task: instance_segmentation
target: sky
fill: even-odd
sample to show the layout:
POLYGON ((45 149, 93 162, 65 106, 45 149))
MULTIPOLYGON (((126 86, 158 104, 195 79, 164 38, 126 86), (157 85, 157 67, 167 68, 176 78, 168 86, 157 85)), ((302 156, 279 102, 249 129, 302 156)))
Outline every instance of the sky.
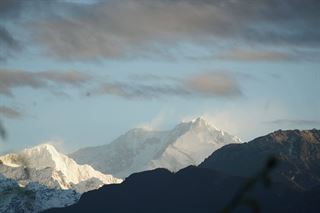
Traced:
POLYGON ((69 152, 84 147, 108 143, 131 128, 141 127, 156 130, 172 129, 176 124, 202 116, 214 126, 237 136, 244 142, 279 129, 305 129, 320 128, 320 1, 316 0, 122 0, 68 0, 1 0, 0 5, 0 118, 1 152, 20 149, 49 141, 69 152))

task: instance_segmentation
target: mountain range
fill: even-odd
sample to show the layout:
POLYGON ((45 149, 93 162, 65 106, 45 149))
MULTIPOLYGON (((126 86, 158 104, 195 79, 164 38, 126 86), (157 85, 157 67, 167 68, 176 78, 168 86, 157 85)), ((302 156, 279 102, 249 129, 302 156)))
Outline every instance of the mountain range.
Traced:
POLYGON ((182 212, 186 213, 197 212, 219 212, 223 211, 246 212, 250 210, 265 212, 318 212, 320 208, 320 184, 319 179, 320 147, 320 130, 291 131, 277 131, 249 142, 224 146, 216 151, 197 167, 189 166, 177 172, 172 172, 166 169, 158 169, 133 174, 126 178, 123 183, 116 185, 106 185, 97 190, 91 191, 83 194, 77 203, 68 207, 51 209, 45 212, 52 213, 81 212, 115 212, 119 213, 132 212, 137 212, 141 213, 148 212, 158 213, 163 212, 182 212), (270 164, 269 159, 274 159, 274 163, 270 164))
POLYGON ((1 182, 4 186, 0 194, 7 198, 0 201, 0 210, 11 212, 35 212, 44 210, 48 208, 68 206, 78 201, 82 193, 99 188, 104 185, 121 183, 121 179, 115 177, 126 177, 135 172, 157 168, 165 168, 171 171, 177 171, 189 165, 198 165, 215 150, 227 144, 241 142, 238 138, 214 127, 201 117, 188 122, 182 122, 169 131, 153 131, 141 128, 132 129, 109 144, 102 146, 84 148, 68 156, 58 151, 52 144, 42 144, 21 151, 0 156, 0 166, 1 182))
POLYGON ((111 175, 107 175, 95 170, 90 165, 79 165, 73 160, 67 156, 57 151, 54 146, 47 144, 42 144, 37 146, 14 153, 7 154, 0 157, 0 164, 1 184, 5 184, 5 190, 0 194, 7 199, 1 199, 0 204, 0 208, 8 208, 5 206, 16 206, 15 211, 33 212, 45 209, 45 208, 69 205, 75 202, 79 199, 81 193, 98 188, 105 184, 119 183, 123 180, 115 178, 111 175), (17 196, 26 193, 31 195, 32 200, 27 199, 31 204, 26 207, 23 203, 27 200, 23 198, 30 198, 30 196, 17 196), (13 204, 18 202, 22 205, 13 204))
POLYGON ((83 148, 69 155, 72 158, 80 164, 88 164, 97 170, 113 175, 117 177, 124 178, 135 172, 159 168, 165 168, 171 171, 177 171, 189 165, 198 165, 213 152, 224 145, 232 143, 241 143, 238 138, 216 128, 204 119, 200 117, 188 122, 182 122, 169 131, 156 131, 140 128, 133 129, 122 135, 109 144, 100 146, 83 148))
POLYGON ((0 157, 0 212, 105 212, 185 212, 218 212, 231 207, 237 212, 247 212, 250 208, 255 210, 259 209, 263 212, 313 212, 320 209, 320 160, 320 131, 315 129, 309 130, 279 130, 251 141, 243 143, 236 137, 216 128, 201 117, 188 122, 182 122, 169 131, 157 131, 140 128, 132 129, 109 144, 101 146, 83 148, 68 156, 60 152, 51 144, 43 144, 14 153, 7 154, 0 157), (276 167, 271 169, 268 163, 270 159, 274 159, 276 167), (125 177, 124 182, 117 177, 125 177))

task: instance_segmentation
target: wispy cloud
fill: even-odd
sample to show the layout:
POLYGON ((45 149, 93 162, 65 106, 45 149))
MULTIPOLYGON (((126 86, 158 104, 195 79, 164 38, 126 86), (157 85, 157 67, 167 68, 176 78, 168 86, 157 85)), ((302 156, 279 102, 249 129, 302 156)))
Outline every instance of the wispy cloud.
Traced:
POLYGON ((316 120, 298 119, 277 119, 279 120, 275 120, 266 122, 267 124, 280 125, 298 126, 306 126, 319 127, 320 125, 320 120, 316 120))
MULTIPOLYGON (((24 41, 26 45, 35 45, 51 56, 64 60, 94 60, 103 58, 112 59, 126 59, 157 56, 170 58, 184 56, 186 51, 173 51, 182 48, 186 43, 208 50, 216 49, 220 50, 249 47, 259 48, 263 47, 288 49, 288 55, 296 50, 295 55, 303 57, 303 51, 313 59, 313 55, 308 53, 319 49, 320 43, 319 14, 320 4, 319 0, 259 0, 255 1, 247 0, 238 1, 228 0, 122 0, 94 1, 84 4, 79 1, 38 1, 2 0, 0 4, 0 18, 7 21, 15 19, 13 24, 18 24, 19 28, 31 33, 33 40, 24 41)), ((2 26, 0 30, 0 43, 7 48, 1 56, 5 58, 20 45, 22 38, 2 26)), ((275 54, 271 49, 269 53, 245 53, 248 56, 232 55, 223 59, 238 60, 266 60, 280 59, 287 60, 285 51, 275 54)))
MULTIPOLYGON (((87 82, 91 79, 90 75, 81 72, 73 71, 52 71, 34 72, 15 70, 0 69, 0 95, 13 96, 13 91, 14 89, 27 87, 35 89, 47 89, 49 90, 55 87, 59 88, 62 86, 70 86, 77 87, 87 82)), ((56 88, 52 91, 56 92, 56 88)))
POLYGON ((174 112, 172 110, 164 109, 163 109, 154 117, 150 120, 151 121, 141 123, 135 126, 145 129, 149 130, 153 130, 158 131, 162 128, 162 125, 166 122, 167 118, 174 115, 174 112))
POLYGON ((218 59, 228 60, 241 61, 287 61, 292 60, 297 57, 295 57, 290 53, 282 51, 266 50, 253 50, 238 49, 234 50, 231 50, 225 53, 221 54, 216 57, 218 59))
POLYGON ((140 75, 141 79, 134 82, 108 82, 101 85, 96 89, 91 91, 90 94, 97 95, 114 95, 129 99, 148 99, 168 97, 176 96, 177 97, 190 97, 188 96, 197 97, 214 98, 221 97, 228 98, 237 97, 242 95, 241 89, 236 79, 232 76, 223 72, 206 72, 202 73, 199 73, 179 78, 166 78, 154 83, 152 75, 151 83, 140 75))
POLYGON ((151 99, 163 97, 178 96, 187 96, 191 93, 183 87, 178 85, 160 84, 155 85, 139 83, 123 82, 113 82, 111 83, 103 83, 99 88, 94 90, 90 92, 90 94, 97 95, 113 95, 118 96, 129 99, 151 99))
POLYGON ((235 78, 229 74, 227 74, 224 72, 205 72, 207 73, 202 73, 193 75, 187 78, 185 82, 184 83, 186 88, 187 88, 192 91, 201 95, 207 96, 228 97, 232 97, 241 95, 241 90, 239 85, 235 78))
MULTIPOLYGON (((180 77, 166 76, 160 76, 148 74, 130 75, 128 81, 114 81, 110 80, 99 85, 94 89, 89 89, 89 95, 111 95, 118 96, 129 99, 150 99, 172 97, 188 97, 190 96, 195 97, 214 98, 221 97, 228 98, 237 97, 242 95, 241 89, 237 79, 230 72, 199 72, 180 77)), ((0 95, 10 96, 14 96, 14 90, 20 88, 44 89, 54 94, 64 94, 63 88, 66 86, 79 88, 86 84, 93 86, 98 84, 94 77, 83 72, 71 71, 49 71, 35 72, 16 70, 12 70, 0 69, 0 95)), ((10 111, 6 110, 7 114, 10 111)))
MULTIPOLYGON (((63 7, 64 13, 53 10, 53 15, 42 20, 32 20, 32 28, 37 42, 41 43, 46 49, 47 53, 61 59, 89 59, 112 58, 150 57, 155 54, 169 54, 170 51, 163 51, 169 49, 179 48, 181 44, 190 43, 206 48, 225 46, 230 42, 234 46, 258 45, 280 47, 298 47, 318 48, 320 44, 319 38, 320 32, 318 25, 320 4, 318 0, 308 0, 304 1, 296 0, 290 1, 266 0, 252 1, 248 0, 238 1, 228 1, 215 0, 211 1, 175 0, 170 1, 162 0, 157 1, 135 0, 118 1, 113 0, 109 1, 102 1, 92 4, 69 4, 63 7)), ((266 58, 272 59, 275 55, 271 54, 258 55, 250 53, 247 58, 257 59, 266 58)), ((282 58, 285 56, 277 54, 276 58, 282 58)))
POLYGON ((0 117, 4 117, 8 118, 15 119, 23 117, 23 114, 17 110, 13 108, 5 106, 0 106, 0 117))
POLYGON ((320 61, 320 51, 316 50, 304 50, 290 49, 288 50, 284 49, 280 50, 272 49, 263 49, 257 48, 255 49, 230 49, 224 52, 206 57, 200 58, 194 58, 197 60, 220 60, 239 61, 243 61, 247 62, 249 61, 256 62, 260 61, 269 62, 285 61, 289 62, 300 61, 320 61))

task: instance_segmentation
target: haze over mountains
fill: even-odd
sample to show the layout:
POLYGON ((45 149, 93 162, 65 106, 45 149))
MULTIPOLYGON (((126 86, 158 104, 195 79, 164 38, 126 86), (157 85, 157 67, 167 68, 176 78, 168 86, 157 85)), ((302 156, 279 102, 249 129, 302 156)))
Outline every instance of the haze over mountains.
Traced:
POLYGON ((237 213, 241 212, 290 213, 320 213, 320 132, 320 42, 320 0, 0 0, 0 213, 68 212, 101 213, 237 213), (49 144, 60 144, 56 148, 49 144), (195 119, 195 115, 205 115, 195 119))
POLYGON ((109 144, 95 147, 82 148, 69 156, 76 160, 79 164, 88 164, 100 171, 111 174, 117 177, 123 178, 135 172, 158 168, 166 168, 172 171, 177 171, 189 165, 198 165, 215 150, 227 144, 241 142, 238 138, 216 128, 201 117, 191 121, 180 123, 171 130, 165 131, 154 131, 141 128, 132 129, 109 144))
POLYGON ((253 181, 252 176, 264 170, 266 159, 272 156, 276 157, 278 163, 274 170, 266 175, 272 177, 271 187, 267 187, 265 180, 261 179, 249 192, 242 194, 234 208, 235 212, 247 212, 252 210, 264 212, 317 212, 320 208, 320 183, 319 179, 320 151, 320 130, 314 130, 300 131, 296 129, 286 131, 278 131, 246 143, 227 145, 216 151, 198 167, 190 166, 174 173, 164 169, 158 169, 134 174, 126 178, 124 182, 118 185, 108 185, 96 190, 83 194, 79 202, 69 207, 58 209, 52 209, 45 212, 52 213, 83 212, 93 211, 98 212, 115 212, 122 213, 137 212, 141 213, 180 212, 188 213, 195 212, 205 213, 210 212, 221 212, 225 207, 232 208, 231 200, 246 186, 253 181))
MULTIPOLYGON (((43 144, 15 153, 0 156, 0 194, 3 198, 0 202, 0 211, 7 212, 37 212, 51 209, 47 212, 136 212, 143 213, 152 212, 156 213, 165 212, 216 212, 222 210, 246 183, 264 168, 267 159, 272 156, 277 159, 278 165, 269 175, 273 181, 270 189, 266 188, 260 183, 250 190, 246 198, 253 199, 264 212, 312 212, 319 208, 320 190, 320 130, 280 130, 255 139, 251 142, 243 143, 236 137, 214 127, 201 117, 188 122, 182 122, 169 131, 153 131, 140 128, 132 129, 109 144, 101 146, 84 148, 68 156, 59 152, 51 144, 43 144), (124 181, 115 177, 126 177, 124 181)), ((238 207, 237 212, 248 212, 248 207, 238 207)))
POLYGON ((125 177, 135 172, 157 168, 166 168, 172 171, 177 171, 189 165, 198 165, 215 150, 226 144, 241 142, 238 138, 214 127, 201 117, 188 122, 183 122, 179 124, 171 130, 167 131, 153 131, 140 128, 133 129, 121 136, 110 144, 104 146, 84 148, 71 155, 71 158, 57 151, 54 146, 47 144, 43 144, 15 153, 7 154, 0 157, 0 172, 2 176, 2 184, 4 184, 2 194, 6 195, 0 207, 4 211, 18 211, 31 212, 44 210, 53 207, 59 207, 73 204, 79 199, 81 193, 96 189, 106 184, 117 184, 123 180, 114 177, 125 177), (73 156, 81 164, 86 164, 81 166, 73 160, 73 156))

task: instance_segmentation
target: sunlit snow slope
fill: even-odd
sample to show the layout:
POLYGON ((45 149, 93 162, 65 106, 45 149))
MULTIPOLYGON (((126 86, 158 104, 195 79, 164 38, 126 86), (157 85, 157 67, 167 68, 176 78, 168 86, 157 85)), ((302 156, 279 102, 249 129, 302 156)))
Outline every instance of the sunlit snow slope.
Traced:
POLYGON ((204 119, 200 117, 189 122, 182 122, 170 131, 155 131, 139 128, 131 130, 118 138, 109 144, 101 146, 84 148, 70 155, 74 159, 80 163, 85 163, 100 171, 109 173, 117 177, 123 178, 135 172, 161 167, 176 171, 189 165, 197 165, 200 163, 214 151, 224 145, 231 143, 240 143, 240 139, 214 127, 204 119))

